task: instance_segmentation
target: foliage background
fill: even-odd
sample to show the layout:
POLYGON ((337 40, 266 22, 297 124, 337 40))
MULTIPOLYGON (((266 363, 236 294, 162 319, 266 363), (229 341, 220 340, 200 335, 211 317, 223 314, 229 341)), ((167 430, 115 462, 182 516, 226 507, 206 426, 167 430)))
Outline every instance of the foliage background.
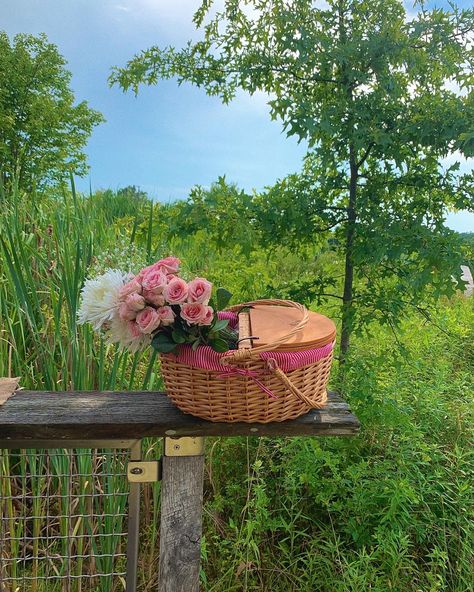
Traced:
MULTIPOLYGON (((474 318, 473 301, 458 295, 438 302, 433 324, 412 312, 396 332, 374 320, 368 333, 355 339, 346 369, 345 394, 363 424, 360 437, 344 439, 209 439, 207 452, 202 588, 207 591, 361 591, 437 591, 466 592, 472 588, 472 399, 474 359, 472 353, 474 318)), ((75 318, 81 285, 91 266, 97 272, 109 266, 139 267, 158 256, 173 252, 182 258, 189 274, 202 274, 234 290, 236 301, 262 296, 278 276, 281 285, 310 268, 337 271, 340 263, 325 246, 296 254, 280 249, 268 251, 254 245, 217 245, 203 229, 176 237, 163 224, 163 209, 140 196, 130 211, 120 198, 123 193, 103 192, 87 197, 68 192, 41 196, 17 195, 10 199, 0 222, 0 375, 21 375, 24 387, 39 389, 160 389, 159 365, 148 354, 129 356, 103 344, 87 327, 77 327, 75 318)), ((156 525, 160 486, 145 488, 140 565, 141 591, 157 578, 156 525)), ((150 440, 145 447, 150 459, 159 455, 159 443, 150 440)), ((316 308, 332 315, 330 305, 316 308)), ((252 244, 255 235, 247 233, 252 244)))
MULTIPOLYGON (((271 112, 291 131, 311 144, 302 170, 259 193, 248 194, 221 177, 210 188, 194 187, 188 199, 170 204, 154 203, 136 186, 81 195, 64 184, 66 174, 85 171, 84 142, 101 116, 82 103, 75 106, 62 56, 46 39, 20 35, 12 43, 0 33, 0 205, 0 375, 21 375, 23 386, 41 390, 137 390, 162 388, 158 359, 148 352, 132 355, 115 349, 75 321, 84 277, 114 266, 133 271, 171 253, 183 259, 188 276, 204 276, 234 292, 236 302, 268 296, 292 297, 336 319, 345 365, 336 363, 332 377, 362 421, 361 435, 350 439, 208 439, 202 584, 205 591, 468 592, 473 589, 473 500, 472 417, 474 309, 456 279, 460 261, 473 263, 473 236, 460 236, 444 227, 445 207, 472 208, 472 175, 459 176, 456 165, 441 171, 440 160, 457 149, 472 155, 472 48, 459 31, 473 33, 474 11, 429 11, 407 23, 398 0, 329 0, 334 12, 316 8, 307 0, 249 2, 260 15, 252 20, 231 0, 222 15, 206 24, 203 41, 182 50, 151 48, 112 76, 124 88, 173 76, 190 81, 227 101, 240 88, 274 93, 271 112), (454 81, 467 91, 454 94, 446 83, 454 81)), ((140 587, 144 592, 157 581, 157 520, 160 484, 145 487, 141 528, 140 587)), ((64 489, 60 465, 49 481, 35 480, 37 499, 49 488, 64 489)), ((11 504, 6 507, 10 528, 21 535, 20 507, 11 504)), ((144 447, 150 459, 159 456, 159 443, 149 439, 144 447)), ((101 582, 96 592, 112 592, 113 584, 101 582)), ((204 25, 207 1, 194 21, 204 25)), ((0 458, 1 471, 10 471, 5 455, 0 458)), ((15 467, 24 475, 27 467, 19 462, 15 467)), ((2 479, 1 492, 8 497, 8 487, 2 479)), ((39 460, 28 454, 31 467, 39 460)))
POLYGON ((66 62, 54 44, 50 43, 44 34, 37 36, 17 33, 11 40, 4 31, 0 31, 0 183, 7 189, 14 187, 29 191, 53 183, 57 184, 69 180, 70 174, 83 174, 88 170, 84 148, 93 128, 104 121, 103 115, 89 107, 86 100, 76 104, 71 87, 71 74, 66 68, 66 62))

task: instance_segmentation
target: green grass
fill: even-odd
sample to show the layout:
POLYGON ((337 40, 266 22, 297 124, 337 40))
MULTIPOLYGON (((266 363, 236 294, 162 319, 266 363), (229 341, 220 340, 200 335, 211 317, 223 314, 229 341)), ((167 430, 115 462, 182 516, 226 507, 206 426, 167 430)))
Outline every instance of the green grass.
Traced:
MULTIPOLYGON (((405 321, 396 337, 387 329, 373 324, 370 336, 356 338, 345 378, 344 392, 363 423, 359 438, 261 440, 249 438, 209 439, 205 492, 205 536, 203 544, 202 589, 208 592, 255 591, 290 592, 467 592, 473 588, 472 571, 472 418, 474 315, 472 298, 440 302, 436 324, 423 324, 416 316, 405 321)), ((219 252, 202 232, 192 236, 171 238, 157 222, 161 214, 144 201, 135 212, 104 194, 88 197, 66 193, 58 196, 12 196, 6 203, 0 219, 0 375, 22 377, 22 386, 39 390, 93 389, 108 390, 161 388, 159 365, 147 354, 131 356, 105 344, 87 328, 75 325, 80 289, 90 267, 98 272, 109 266, 138 268, 162 254, 174 253, 185 261, 187 272, 205 275, 235 292, 235 302, 266 295, 274 277, 283 280, 319 265, 337 265, 318 253, 246 252, 237 246, 219 252)), ((9 498, 13 487, 28 487, 34 492, 68 492, 68 482, 61 477, 70 461, 85 474, 106 462, 89 454, 48 462, 44 453, 30 451, 23 455, 1 455, 0 462, 3 474, 17 473, 18 480, 0 480, 0 494, 9 498), (29 481, 19 479, 28 473, 40 476, 29 481)), ((140 565, 141 591, 157 579, 159 485, 144 487, 140 565)), ((82 477, 74 484, 78 514, 88 512, 79 491, 95 492, 96 502, 109 515, 123 507, 124 500, 110 496, 99 502, 100 484, 82 477)), ((1 507, 17 540, 7 553, 21 557, 24 507, 8 502, 1 507)), ((113 526, 110 521, 77 520, 71 527, 79 533, 105 534, 113 526)), ((148 440, 144 443, 147 458, 158 458, 160 443, 148 440)), ((81 590, 109 591, 107 582, 84 582, 81 590)), ((93 543, 112 552, 115 541, 97 535, 93 543)), ((40 497, 36 499, 32 515, 41 515, 46 509, 40 497)), ((74 564, 75 573, 92 568, 85 558, 74 564)), ((45 523, 31 519, 27 527, 40 534, 45 523)), ((72 523, 58 521, 56 533, 68 533, 72 523)), ((121 479, 108 479, 109 491, 120 491, 121 479)), ((32 560, 27 569, 36 574, 42 563, 32 560)), ((30 590, 57 592, 52 584, 47 588, 31 586, 30 590)), ((88 549, 86 539, 76 554, 88 549)))
POLYGON ((300 439, 263 441, 238 439, 217 441, 214 450, 212 487, 209 493, 206 544, 208 590, 347 591, 445 591, 466 592, 472 589, 472 468, 472 394, 474 386, 472 348, 474 317, 471 302, 461 300, 445 304, 440 311, 439 324, 451 333, 448 337, 431 326, 421 326, 415 318, 404 324, 401 335, 407 346, 403 353, 385 330, 375 328, 371 338, 355 343, 345 387, 349 401, 363 423, 359 438, 300 439), (243 488, 236 475, 247 466, 247 484, 243 488))
POLYGON ((70 592, 92 591, 111 592, 123 589, 120 581, 109 576, 95 577, 83 580, 82 575, 90 573, 110 574, 114 571, 124 571, 125 562, 122 556, 113 561, 114 554, 124 555, 126 539, 118 534, 127 530, 126 509, 128 484, 124 473, 125 459, 122 452, 76 450, 26 450, 0 451, 0 472, 2 476, 0 494, 2 500, 3 532, 8 534, 2 548, 2 555, 5 565, 2 575, 11 578, 4 592, 26 591, 53 592, 65 589, 67 576, 71 576, 70 592), (71 562, 63 558, 73 556, 71 562), (25 582, 24 576, 30 579, 25 582))

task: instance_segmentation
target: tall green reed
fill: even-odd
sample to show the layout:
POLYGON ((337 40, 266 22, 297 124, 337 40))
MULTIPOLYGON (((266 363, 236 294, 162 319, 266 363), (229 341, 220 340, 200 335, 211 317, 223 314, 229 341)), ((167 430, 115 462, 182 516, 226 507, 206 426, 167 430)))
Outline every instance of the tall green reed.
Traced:
MULTIPOLYGON (((3 210, 0 219, 0 376, 21 376, 21 386, 35 390, 140 390, 160 385, 154 367, 156 360, 147 353, 134 356, 108 345, 88 328, 76 325, 81 286, 101 254, 114 251, 118 241, 124 240, 120 230, 110 222, 114 215, 111 204, 93 196, 85 197, 77 194, 73 185, 72 190, 53 195, 3 195, 3 210)), ((113 554, 121 551, 121 537, 113 534, 126 530, 125 517, 127 483, 123 476, 124 465, 106 455, 84 451, 75 453, 66 450, 53 456, 41 450, 2 452, 0 475, 12 477, 0 479, 0 497, 6 500, 2 507, 10 538, 8 553, 10 558, 32 556, 32 560, 25 563, 9 562, 12 577, 12 590, 16 590, 27 569, 29 578, 44 576, 51 571, 59 577, 69 572, 74 576, 72 592, 97 589, 103 592, 112 592, 114 583, 110 577, 81 581, 81 572, 108 573, 113 569, 113 554), (75 561, 39 561, 40 554, 45 552, 58 557, 76 556, 75 561), (59 517, 52 527, 48 523, 47 514, 59 517), (104 472, 107 477, 94 479, 93 475, 104 472), (27 545, 26 535, 31 538, 31 547, 27 545), (74 507, 74 517, 68 516, 74 507)), ((62 589, 49 581, 29 579, 29 590, 41 592, 44 583, 48 592, 62 589)), ((136 211, 136 219, 140 221, 141 212, 136 211)))
POLYGON ((65 191, 62 196, 44 196, 31 202, 30 196, 17 195, 10 198, 0 220, 0 375, 21 375, 23 386, 41 390, 127 389, 146 388, 153 374, 149 352, 134 357, 107 346, 86 327, 78 327, 76 318, 82 285, 98 255, 113 249, 120 231, 110 225, 104 211, 94 207, 94 197, 85 198, 65 191))

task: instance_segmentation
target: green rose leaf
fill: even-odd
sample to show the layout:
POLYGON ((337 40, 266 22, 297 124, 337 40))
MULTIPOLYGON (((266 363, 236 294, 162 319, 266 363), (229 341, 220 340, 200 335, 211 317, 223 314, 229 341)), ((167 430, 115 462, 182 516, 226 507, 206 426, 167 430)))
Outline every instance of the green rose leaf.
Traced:
POLYGON ((176 329, 172 332, 172 338, 174 342, 178 344, 185 343, 186 341, 186 335, 180 328, 176 329))
POLYGON ((225 340, 221 338, 217 338, 210 341, 209 340, 209 345, 211 346, 214 351, 221 353, 225 352, 229 350, 229 346, 226 340, 225 340))
POLYGON ((227 319, 223 319, 221 320, 217 320, 215 324, 214 324, 212 328, 213 332, 216 332, 220 331, 224 329, 228 326, 229 320, 227 319))
POLYGON ((169 353, 175 351, 177 347, 177 344, 168 333, 160 332, 153 337, 152 341, 152 345, 158 352, 163 353, 169 353))
POLYGON ((222 310, 226 308, 232 297, 232 293, 225 289, 226 288, 219 287, 216 292, 217 308, 217 310, 222 310))

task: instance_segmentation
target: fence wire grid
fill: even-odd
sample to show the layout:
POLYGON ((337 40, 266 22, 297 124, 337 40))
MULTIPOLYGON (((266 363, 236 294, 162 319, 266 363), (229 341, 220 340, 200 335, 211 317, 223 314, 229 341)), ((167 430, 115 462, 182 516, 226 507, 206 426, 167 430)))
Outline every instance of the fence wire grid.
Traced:
POLYGON ((0 450, 0 592, 116 592, 125 590, 127 574, 127 541, 129 486, 126 476, 126 468, 131 449, 59 449, 42 449, 0 450))

